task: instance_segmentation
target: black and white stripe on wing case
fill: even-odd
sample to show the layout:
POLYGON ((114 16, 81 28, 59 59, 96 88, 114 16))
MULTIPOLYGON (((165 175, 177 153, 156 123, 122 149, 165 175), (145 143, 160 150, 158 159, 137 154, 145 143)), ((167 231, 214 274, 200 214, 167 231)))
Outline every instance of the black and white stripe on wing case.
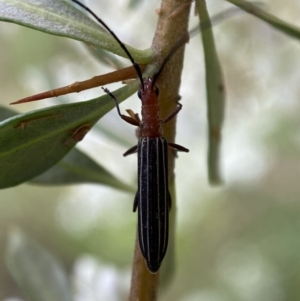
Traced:
POLYGON ((141 137, 138 143, 138 189, 134 203, 134 211, 138 208, 138 230, 140 246, 143 255, 147 262, 148 269, 153 272, 158 271, 167 249, 168 241, 169 211, 171 207, 171 199, 168 187, 168 144, 166 139, 162 137, 155 138, 141 137))

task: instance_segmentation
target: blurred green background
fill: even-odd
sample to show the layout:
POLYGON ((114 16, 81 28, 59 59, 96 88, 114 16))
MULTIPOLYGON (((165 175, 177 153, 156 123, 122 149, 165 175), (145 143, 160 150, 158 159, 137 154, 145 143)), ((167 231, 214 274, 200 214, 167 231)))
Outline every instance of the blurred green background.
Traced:
MULTIPOLYGON (((227 95, 226 118, 223 133, 222 158, 222 171, 224 182, 222 187, 210 187, 207 180, 207 133, 203 55, 200 39, 196 37, 187 45, 185 66, 180 93, 182 97, 183 109, 178 118, 177 142, 189 148, 190 154, 180 154, 176 162, 177 202, 176 206, 175 267, 173 279, 161 293, 161 300, 210 301, 279 301, 300 299, 300 85, 300 42, 282 34, 252 16, 239 14, 215 27, 215 37, 224 73, 227 95)), ((0 191, 0 300, 16 297, 25 298, 6 268, 4 262, 4 251, 9 230, 13 226, 17 225, 55 255, 70 273, 77 301, 127 300, 135 236, 136 214, 131 213, 133 196, 109 188, 92 185, 81 185, 62 187, 44 187, 25 184, 0 191)), ((112 70, 93 58, 90 51, 81 43, 31 30, 12 24, 0 23, 0 67, 1 105, 7 106, 11 102, 23 97, 81 80, 112 70)), ((77 147, 110 170, 121 180, 135 186, 136 172, 136 156, 122 158, 123 152, 136 141, 133 127, 125 125, 113 110, 85 138, 77 147), (117 143, 102 132, 103 127, 121 136, 125 142, 117 143)), ((87 2, 112 28, 123 41, 137 48, 144 49, 150 47, 157 17, 154 10, 159 7, 159 1, 135 3, 126 1, 94 1, 87 2)), ((300 2, 296 0, 268 0, 264 7, 267 11, 299 27, 300 2)), ((21 113, 63 102, 87 100, 102 93, 101 88, 88 92, 13 107, 21 113)), ((231 6, 224 1, 210 1, 209 10, 212 15, 231 6)), ((122 110, 129 108, 140 112, 140 102, 136 96, 121 105, 122 110)), ((191 27, 197 23, 197 18, 192 16, 191 27)), ((120 84, 108 86, 112 91, 120 84)))

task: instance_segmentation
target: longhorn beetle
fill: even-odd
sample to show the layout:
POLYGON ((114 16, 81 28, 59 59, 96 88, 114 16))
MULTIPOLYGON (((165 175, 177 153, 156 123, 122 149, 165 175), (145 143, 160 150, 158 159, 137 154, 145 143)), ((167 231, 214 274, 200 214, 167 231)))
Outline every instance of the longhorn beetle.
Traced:
POLYGON ((106 93, 110 95, 115 102, 118 113, 121 118, 132 125, 139 126, 141 131, 141 135, 137 145, 125 152, 124 156, 137 152, 138 160, 138 189, 134 200, 133 211, 138 210, 138 233, 140 249, 145 259, 148 268, 151 273, 157 273, 167 250, 168 238, 169 211, 171 207, 171 198, 168 186, 168 145, 179 151, 188 152, 188 149, 173 143, 168 143, 163 136, 163 124, 171 120, 182 109, 182 105, 178 102, 178 107, 164 119, 161 119, 158 101, 159 90, 156 85, 157 79, 161 73, 166 62, 179 47, 175 48, 165 59, 160 68, 153 77, 143 79, 141 70, 126 47, 104 22, 91 10, 77 0, 72 0, 87 11, 113 36, 120 46, 125 52, 132 63, 137 73, 141 83, 139 88, 138 95, 142 103, 142 108, 141 112, 142 120, 141 122, 135 113, 128 116, 121 114, 117 99, 108 89, 102 88, 106 93))

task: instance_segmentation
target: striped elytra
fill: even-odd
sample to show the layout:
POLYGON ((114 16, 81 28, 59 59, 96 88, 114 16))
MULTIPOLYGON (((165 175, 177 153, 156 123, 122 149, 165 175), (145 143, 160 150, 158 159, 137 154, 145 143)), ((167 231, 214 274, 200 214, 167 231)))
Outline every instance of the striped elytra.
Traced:
POLYGON ((169 210, 171 206, 171 199, 168 187, 168 144, 166 139, 162 137, 153 138, 145 137, 140 137, 137 150, 138 154, 138 188, 135 199, 134 206, 134 211, 138 208, 138 234, 140 247, 148 268, 151 273, 156 273, 159 269, 162 261, 166 253, 168 241, 169 210))

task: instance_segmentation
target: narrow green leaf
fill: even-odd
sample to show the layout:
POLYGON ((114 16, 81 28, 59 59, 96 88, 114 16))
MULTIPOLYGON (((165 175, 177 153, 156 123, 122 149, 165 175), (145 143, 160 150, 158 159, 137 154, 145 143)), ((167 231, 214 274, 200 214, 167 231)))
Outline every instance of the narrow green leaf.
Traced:
POLYGON ((120 181, 116 178, 102 166, 96 163, 86 155, 80 151, 78 149, 74 148, 60 161, 54 166, 44 173, 36 178, 35 178, 29 182, 34 184, 53 185, 71 184, 82 183, 94 183, 108 186, 125 191, 134 192, 134 190, 131 186, 127 185, 120 181))
MULTIPOLYGON (((121 190, 133 192, 133 188, 121 182, 103 167, 95 162, 78 149, 74 148, 60 161, 46 172, 30 181, 30 183, 48 185, 60 185, 82 183, 95 183, 110 186, 121 190)), ((18 114, 16 111, 0 106, 0 121, 7 119, 18 114)))
MULTIPOLYGON (((13 117, 0 123, 0 188, 7 188, 28 181, 44 172, 61 160, 102 116, 114 107, 114 103, 109 95, 104 96, 84 102, 61 105, 31 112, 13 117)), ((132 84, 119 89, 113 92, 120 102, 127 98, 137 90, 138 83, 137 81, 132 84)))
POLYGON ((299 28, 280 19, 264 11, 257 6, 251 3, 251 2, 240 0, 226 0, 229 2, 239 7, 245 11, 249 13, 266 22, 277 29, 288 35, 298 39, 300 38, 300 28, 299 28))
POLYGON ((9 234, 8 244, 6 248, 6 264, 10 272, 31 301, 72 301, 73 297, 67 277, 59 262, 50 253, 24 234, 19 229, 15 229, 9 234))
MULTIPOLYGON (((113 38, 98 24, 83 12, 74 7, 71 1, 61 0, 0 0, 0 20, 25 26, 31 28, 54 35, 66 37, 87 43, 87 44, 96 46, 124 57, 128 57, 113 38)), ((143 50, 138 50, 126 45, 129 51, 138 63, 149 63, 152 57, 153 53, 151 49, 143 50)))
MULTIPOLYGON (((207 103, 208 129, 209 142, 208 157, 209 182, 214 185, 222 183, 220 172, 219 161, 219 157, 221 138, 221 134, 224 117, 224 106, 225 102, 224 83, 218 56, 217 53, 214 40, 209 16, 207 10, 205 0, 197 0, 197 4, 200 20, 205 24, 205 29, 202 33, 202 39, 204 50, 206 77, 207 103), (210 22, 210 26, 206 25, 210 22)), ((201 21, 200 26, 201 28, 201 21)))

